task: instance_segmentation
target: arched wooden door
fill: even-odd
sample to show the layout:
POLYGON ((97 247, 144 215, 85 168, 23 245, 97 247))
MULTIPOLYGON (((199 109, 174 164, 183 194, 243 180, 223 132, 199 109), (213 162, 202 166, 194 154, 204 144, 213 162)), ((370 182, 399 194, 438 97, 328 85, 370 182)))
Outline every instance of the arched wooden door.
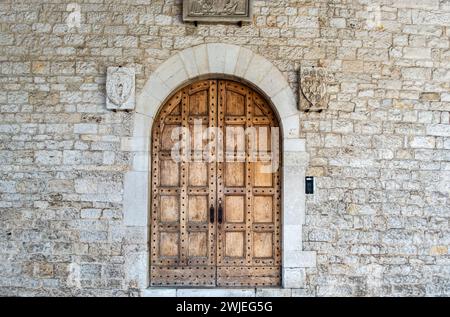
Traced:
POLYGON ((281 240, 280 235, 281 203, 280 172, 278 167, 269 172, 268 167, 276 161, 280 162, 279 152, 274 151, 274 143, 279 143, 278 122, 271 108, 261 95, 243 84, 226 80, 205 80, 190 85, 177 92, 163 107, 155 121, 152 133, 152 194, 151 217, 151 285, 156 286, 219 286, 226 287, 249 286, 279 286, 281 279, 281 240), (255 149, 266 150, 271 160, 264 159, 255 149), (178 151, 183 157, 182 161, 173 160, 173 154, 178 151), (205 128, 214 128, 211 133, 205 132, 205 128), (205 153, 214 155, 205 159, 205 153), (239 140, 243 141, 243 147, 239 146, 239 140))

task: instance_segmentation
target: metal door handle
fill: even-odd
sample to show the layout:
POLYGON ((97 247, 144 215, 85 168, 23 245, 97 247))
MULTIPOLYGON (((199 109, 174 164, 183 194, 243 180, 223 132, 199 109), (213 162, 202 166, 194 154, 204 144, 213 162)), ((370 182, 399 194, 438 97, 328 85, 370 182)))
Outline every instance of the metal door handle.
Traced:
POLYGON ((220 200, 219 199, 218 215, 218 223, 221 224, 222 224, 223 220, 223 214, 222 201, 220 200))
POLYGON ((210 211, 209 209, 210 213, 210 223, 212 223, 213 224, 215 220, 215 216, 214 207, 211 203, 210 211))

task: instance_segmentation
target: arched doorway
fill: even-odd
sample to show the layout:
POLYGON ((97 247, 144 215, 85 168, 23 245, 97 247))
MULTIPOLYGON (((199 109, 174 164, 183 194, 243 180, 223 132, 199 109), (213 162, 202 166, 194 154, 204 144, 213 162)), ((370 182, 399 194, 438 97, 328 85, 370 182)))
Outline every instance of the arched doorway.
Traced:
POLYGON ((123 220, 128 232, 148 237, 150 243, 138 248, 127 248, 125 256, 126 278, 128 284, 137 286, 145 296, 179 296, 183 297, 198 296, 259 296, 277 290, 279 296, 289 296, 294 290, 303 288, 305 284, 305 269, 316 267, 316 252, 303 250, 302 237, 302 227, 305 221, 305 198, 304 180, 309 159, 305 146, 305 140, 300 137, 300 124, 295 95, 284 74, 270 61, 246 48, 222 43, 207 43, 185 49, 176 53, 158 67, 147 79, 136 101, 132 136, 121 138, 121 149, 130 152, 133 158, 129 171, 124 175, 123 220), (152 286, 150 279, 150 268, 152 256, 151 211, 153 203, 151 190, 152 184, 151 132, 156 117, 165 103, 175 91, 196 79, 209 79, 215 76, 224 79, 233 79, 247 83, 257 88, 270 103, 277 114, 282 130, 282 235, 282 284, 280 288, 263 289, 257 288, 232 289, 228 287, 206 288, 164 287, 152 286))
POLYGON ((281 143, 278 120, 272 108, 262 95, 245 84, 230 80, 209 79, 194 82, 175 92, 161 108, 153 123, 152 136, 152 152, 150 224, 150 282, 152 286, 264 287, 281 285, 281 184, 279 167, 281 160, 279 147, 281 143))

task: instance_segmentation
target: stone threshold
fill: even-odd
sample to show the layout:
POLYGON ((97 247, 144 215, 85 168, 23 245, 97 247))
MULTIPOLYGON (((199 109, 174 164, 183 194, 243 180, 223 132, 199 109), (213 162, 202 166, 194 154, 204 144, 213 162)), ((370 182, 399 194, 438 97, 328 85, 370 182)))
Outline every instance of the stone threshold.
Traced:
POLYGON ((245 288, 241 289, 229 288, 165 288, 151 287, 141 291, 141 296, 144 297, 301 297, 306 295, 305 290, 301 289, 273 288, 245 288))

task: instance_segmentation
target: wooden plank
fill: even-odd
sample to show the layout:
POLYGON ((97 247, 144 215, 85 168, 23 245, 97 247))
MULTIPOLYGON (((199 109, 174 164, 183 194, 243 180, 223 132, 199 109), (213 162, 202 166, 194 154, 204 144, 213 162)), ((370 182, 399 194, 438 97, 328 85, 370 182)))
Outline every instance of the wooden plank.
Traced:
MULTIPOLYGON (((252 229, 254 205, 253 188, 254 180, 253 182, 255 176, 252 170, 253 164, 250 154, 253 145, 248 138, 246 147, 247 155, 245 164, 246 174, 246 207, 245 211, 246 235, 246 262, 249 267, 252 263, 253 252, 254 246, 252 229)), ((246 116, 247 120, 246 125, 246 129, 253 129, 254 104, 253 103, 252 92, 247 90, 247 93, 245 103, 246 116)), ((249 136, 247 132, 247 139, 249 136)))
MULTIPOLYGON (((208 162, 208 186, 209 191, 208 216, 209 229, 208 260, 209 265, 217 265, 217 227, 216 222, 211 222, 209 218, 210 218, 210 211, 211 207, 214 208, 214 221, 217 217, 217 166, 216 162, 208 162)), ((218 96, 219 92, 218 83, 215 79, 208 82, 209 92, 209 127, 217 127, 218 125, 217 119, 218 107, 218 96)), ((215 279, 213 283, 216 283, 215 279)))
MULTIPOLYGON (((188 260, 189 244, 187 225, 188 221, 189 213, 189 198, 187 193, 188 183, 188 163, 183 160, 179 163, 180 167, 180 187, 181 191, 180 196, 180 253, 180 262, 182 265, 186 265, 188 260)), ((185 129, 189 127, 188 121, 188 114, 190 110, 189 99, 188 91, 183 90, 181 105, 182 105, 181 112, 182 122, 181 126, 185 129)), ((183 143, 181 151, 182 158, 186 155, 187 150, 185 145, 187 144, 188 140, 187 141, 188 135, 183 135, 182 137, 183 143)))
MULTIPOLYGON (((219 130, 224 131, 225 127, 226 96, 226 81, 218 81, 217 116, 217 126, 219 130)), ((217 236, 216 243, 217 261, 217 265, 221 264, 225 256, 225 233, 223 225, 217 223, 217 236)), ((225 178, 225 164, 223 161, 219 161, 216 163, 217 167, 217 174, 216 178, 217 180, 216 184, 217 188, 217 200, 224 200, 225 178)), ((217 216, 218 206, 216 203, 216 214, 217 216)))
POLYGON ((217 269, 218 276, 242 277, 254 275, 258 276, 271 277, 280 277, 280 268, 278 267, 262 266, 264 267, 250 267, 246 266, 226 267, 219 266, 217 269))
POLYGON ((214 266, 194 266, 190 267, 186 266, 177 267, 151 266, 151 285, 154 286, 216 286, 216 270, 214 266))
POLYGON ((273 287, 281 285, 281 277, 274 277, 256 276, 253 274, 246 277, 237 277, 221 276, 217 276, 217 286, 222 287, 236 287, 240 286, 249 287, 273 287))

